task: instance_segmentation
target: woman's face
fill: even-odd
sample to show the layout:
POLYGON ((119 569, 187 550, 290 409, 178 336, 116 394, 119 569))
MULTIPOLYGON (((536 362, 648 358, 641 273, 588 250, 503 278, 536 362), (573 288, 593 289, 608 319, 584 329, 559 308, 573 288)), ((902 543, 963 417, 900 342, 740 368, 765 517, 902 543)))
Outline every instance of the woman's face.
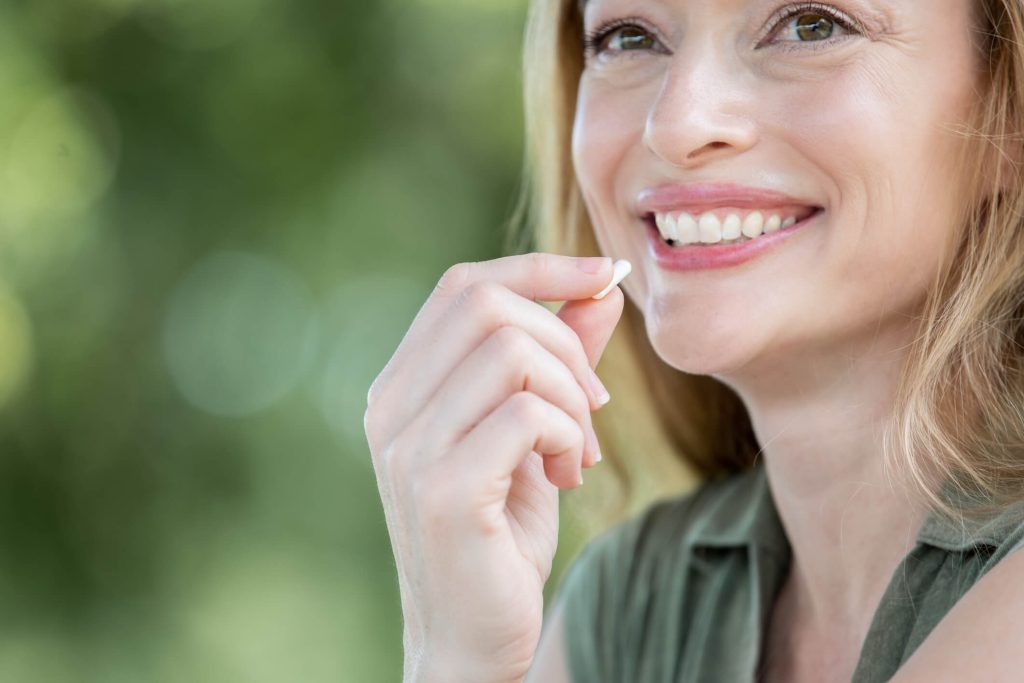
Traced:
POLYGON ((966 123, 980 64, 973 47, 971 0, 838 0, 824 4, 779 0, 587 0, 583 25, 592 42, 579 86, 572 161, 603 254, 632 260, 635 273, 625 281, 626 292, 644 313, 652 344, 665 361, 686 372, 725 375, 817 352, 840 353, 865 347, 876 334, 902 329, 921 304, 929 281, 942 266, 958 230, 954 215, 960 183, 954 161, 957 126, 966 123), (762 234, 743 247, 722 247, 717 235, 755 235, 760 221, 762 234), (684 238, 699 241, 682 249, 666 245, 654 222, 684 238), (799 221, 774 231, 771 216, 799 221))

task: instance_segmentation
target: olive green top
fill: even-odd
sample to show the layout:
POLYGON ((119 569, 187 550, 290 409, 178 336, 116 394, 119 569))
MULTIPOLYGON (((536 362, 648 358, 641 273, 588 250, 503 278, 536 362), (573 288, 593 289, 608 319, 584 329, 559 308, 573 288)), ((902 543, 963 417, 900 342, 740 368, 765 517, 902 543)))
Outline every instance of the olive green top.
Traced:
MULTIPOLYGON (((771 606, 789 570, 791 549, 775 507, 762 463, 742 473, 703 484, 686 495, 660 501, 601 534, 587 544, 565 572, 554 599, 565 601, 564 635, 573 683, 753 682, 759 679, 763 636, 771 606)), ((889 679, 965 592, 996 563, 1024 544, 1024 510, 1016 506, 985 521, 949 520, 932 513, 925 519, 912 549, 896 569, 874 615, 852 679, 853 683, 881 683, 889 679)))

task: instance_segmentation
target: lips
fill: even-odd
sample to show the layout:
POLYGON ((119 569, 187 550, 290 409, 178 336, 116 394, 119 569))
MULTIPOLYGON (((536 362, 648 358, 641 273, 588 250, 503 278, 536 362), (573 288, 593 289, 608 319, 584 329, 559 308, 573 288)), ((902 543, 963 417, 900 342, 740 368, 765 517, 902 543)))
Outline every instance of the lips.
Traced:
POLYGON ((637 195, 634 208, 643 225, 647 225, 651 256, 664 269, 678 271, 712 269, 736 266, 774 251, 807 226, 818 223, 817 219, 825 209, 811 200, 773 189, 732 183, 695 183, 691 184, 669 184, 646 188, 637 195))
POLYGON ((729 242, 672 245, 661 236, 657 227, 652 223, 647 225, 646 232, 650 255, 655 263, 664 270, 673 271, 713 270, 734 267, 767 255, 779 249, 805 231, 820 223, 817 219, 825 212, 816 210, 810 216, 787 227, 764 233, 756 238, 729 242))
POLYGON ((700 215, 707 212, 729 208, 740 210, 786 211, 820 209, 821 206, 812 201, 768 188, 730 183, 693 183, 689 184, 665 184, 644 189, 636 196, 635 213, 641 217, 678 212, 700 215))

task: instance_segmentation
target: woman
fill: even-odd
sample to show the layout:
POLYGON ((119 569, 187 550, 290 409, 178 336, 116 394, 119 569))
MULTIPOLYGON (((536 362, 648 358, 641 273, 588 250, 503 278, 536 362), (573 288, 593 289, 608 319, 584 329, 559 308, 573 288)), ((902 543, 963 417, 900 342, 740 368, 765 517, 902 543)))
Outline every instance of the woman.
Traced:
MULTIPOLYGON (((1023 421, 1024 187, 1018 174, 1024 94, 1024 4, 1018 0, 841 0, 826 3, 761 0, 540 0, 533 5, 527 47, 527 101, 537 229, 544 251, 607 255, 631 261, 634 274, 602 300, 589 299, 611 280, 611 258, 572 258, 546 252, 454 266, 444 275, 368 396, 366 427, 398 566, 405 614, 406 681, 853 681, 1018 680, 1024 665, 1024 553, 1024 425, 1023 421), (568 571, 542 627, 542 586, 548 577, 557 534, 557 488, 573 488, 599 455, 590 413, 602 405, 595 367, 624 308, 646 387, 649 412, 681 458, 706 477, 695 491, 651 506, 593 540, 568 571), (567 301, 555 315, 530 300, 567 301)), ((609 452, 609 459, 643 459, 644 452, 609 452)))

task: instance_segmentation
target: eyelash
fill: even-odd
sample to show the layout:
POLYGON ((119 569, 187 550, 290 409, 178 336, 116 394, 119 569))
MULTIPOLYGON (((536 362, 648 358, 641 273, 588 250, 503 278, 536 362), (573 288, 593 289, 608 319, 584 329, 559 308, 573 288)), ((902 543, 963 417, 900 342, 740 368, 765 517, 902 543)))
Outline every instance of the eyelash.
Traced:
POLYGON ((607 38, 620 28, 631 27, 639 28, 648 33, 655 33, 651 29, 647 27, 645 21, 637 17, 628 17, 610 21, 603 24, 594 30, 585 32, 583 39, 584 54, 588 57, 595 56, 600 53, 601 44, 607 38))
MULTIPOLYGON (((808 11, 819 12, 829 17, 845 30, 855 33, 864 33, 859 23, 834 7, 816 2, 804 2, 785 7, 774 14, 770 20, 771 27, 759 41, 757 46, 760 47, 765 39, 774 35, 784 26, 784 22, 808 11)), ((583 39, 584 56, 588 58, 601 54, 601 44, 617 30, 626 27, 635 27, 651 34, 657 40, 654 31, 648 27, 646 21, 638 17, 628 17, 607 22, 594 30, 585 32, 583 39)), ((836 39, 830 38, 823 41, 808 41, 783 47, 784 50, 795 50, 820 49, 821 46, 833 43, 836 39)), ((783 41, 790 44, 796 41, 783 41)))
MULTIPOLYGON (((771 28, 758 44, 759 48, 763 40, 774 35, 792 18, 806 12, 816 12, 825 15, 846 31, 857 34, 865 33, 862 26, 855 20, 836 8, 819 2, 805 2, 783 8, 770 19, 771 28)), ((781 49, 792 50, 819 49, 844 38, 830 38, 823 41, 783 41, 789 44, 781 49)))

